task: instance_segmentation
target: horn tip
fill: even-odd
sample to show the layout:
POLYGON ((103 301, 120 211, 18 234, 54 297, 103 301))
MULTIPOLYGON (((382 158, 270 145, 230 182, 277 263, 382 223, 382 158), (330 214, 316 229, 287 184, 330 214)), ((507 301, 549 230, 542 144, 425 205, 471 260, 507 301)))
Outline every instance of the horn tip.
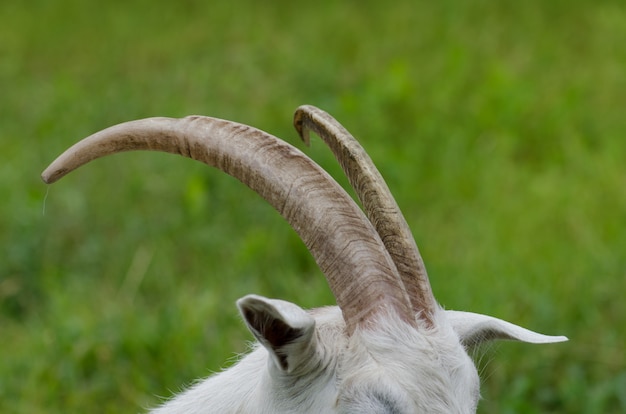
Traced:
POLYGON ((51 184, 55 182, 59 179, 64 175, 64 171, 54 170, 52 170, 49 166, 41 175, 43 182, 47 184, 51 184))
POLYGON ((66 175, 71 172, 74 168, 66 164, 62 161, 64 157, 60 156, 57 160, 53 161, 41 174, 41 178, 45 184, 52 184, 59 180, 66 175))
POLYGON ((308 118, 310 112, 314 107, 310 105, 302 105, 297 108, 294 115, 294 119, 293 123, 296 130, 301 139, 305 144, 306 146, 310 146, 310 139, 309 128, 305 125, 308 118))

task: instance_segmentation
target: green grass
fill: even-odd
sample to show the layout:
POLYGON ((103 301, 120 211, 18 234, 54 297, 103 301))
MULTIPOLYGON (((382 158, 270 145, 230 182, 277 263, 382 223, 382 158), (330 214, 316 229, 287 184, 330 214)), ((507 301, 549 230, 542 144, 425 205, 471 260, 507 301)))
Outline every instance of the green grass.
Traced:
MULTIPOLYGON (((223 366, 252 339, 238 318, 233 301, 249 292, 278 297, 309 307, 333 303, 327 284, 296 235, 273 210, 237 181, 189 160, 161 154, 125 154, 98 161, 47 189, 38 175, 55 156, 82 137, 118 122, 150 116, 211 115, 251 124, 300 145, 290 120, 296 106, 306 102, 327 109, 360 139, 381 170, 404 211, 427 264, 436 296, 445 307, 491 314, 545 333, 569 335, 569 343, 545 346, 505 343, 486 349, 479 362, 483 379, 481 413, 620 413, 626 411, 626 231, 626 47, 626 10, 621 1, 543 1, 269 2, 32 0, 0 3, 0 247, 0 413, 138 412, 189 382, 223 366)), ((306 152, 337 177, 342 174, 326 148, 317 139, 306 152)))

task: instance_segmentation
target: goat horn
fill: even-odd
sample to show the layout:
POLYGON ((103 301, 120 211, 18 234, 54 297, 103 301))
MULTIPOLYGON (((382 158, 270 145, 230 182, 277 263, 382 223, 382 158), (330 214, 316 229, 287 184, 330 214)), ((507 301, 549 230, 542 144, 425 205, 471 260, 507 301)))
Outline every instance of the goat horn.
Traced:
POLYGON ((395 264, 409 295, 413 312, 432 326, 433 320, 432 315, 438 306, 431 289, 425 266, 406 220, 379 171, 361 145, 340 123, 327 113, 313 106, 305 105, 298 108, 294 116, 294 126, 305 143, 309 145, 309 130, 315 131, 330 148, 344 171, 362 204, 367 216, 376 229, 395 264))
POLYGON ((177 154, 200 161, 225 172, 241 181, 269 202, 289 223, 302 239, 324 274, 343 314, 350 335, 357 327, 367 327, 381 311, 395 311, 402 320, 414 325, 409 298, 395 267, 376 231, 350 196, 319 166, 297 149, 273 136, 252 127, 228 121, 206 117, 188 117, 183 119, 151 118, 123 123, 98 132, 77 143, 58 157, 41 175, 45 183, 52 183, 89 161, 114 153, 132 150, 153 150, 177 154))

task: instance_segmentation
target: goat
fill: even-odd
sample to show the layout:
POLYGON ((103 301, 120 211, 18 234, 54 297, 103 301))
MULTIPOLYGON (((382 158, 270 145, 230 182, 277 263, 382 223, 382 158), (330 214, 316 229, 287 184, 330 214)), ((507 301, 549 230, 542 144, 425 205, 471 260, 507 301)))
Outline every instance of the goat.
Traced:
POLYGON ((98 132, 77 143, 57 158, 41 175, 45 183, 52 183, 89 161, 106 155, 129 150, 155 150, 177 154, 200 161, 234 176, 259 194, 277 210, 297 232, 325 275, 338 305, 306 311, 290 302, 251 295, 238 299, 237 305, 247 327, 258 341, 256 347, 231 368, 203 380, 153 411, 153 413, 364 413, 369 414, 448 413, 471 413, 476 411, 480 395, 478 372, 466 351, 474 346, 489 340, 504 339, 535 343, 550 343, 568 340, 563 336, 545 336, 493 317, 467 312, 445 310, 435 301, 422 259, 408 226, 386 183, 360 144, 329 114, 312 106, 300 106, 295 113, 294 124, 301 138, 308 144, 310 131, 316 133, 331 148, 360 200, 364 210, 318 165, 296 148, 267 133, 249 126, 215 118, 195 116, 180 119, 151 118, 123 123, 98 132))

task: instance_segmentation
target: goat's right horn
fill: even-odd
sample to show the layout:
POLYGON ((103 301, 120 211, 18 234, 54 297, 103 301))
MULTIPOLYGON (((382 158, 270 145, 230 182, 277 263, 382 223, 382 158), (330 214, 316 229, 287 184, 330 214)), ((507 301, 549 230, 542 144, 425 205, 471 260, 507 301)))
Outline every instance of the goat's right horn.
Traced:
POLYGON ((362 204, 367 216, 375 227, 393 260, 409 295, 414 313, 429 324, 433 323, 433 313, 439 307, 433 295, 424 264, 407 222, 383 178, 369 156, 355 138, 337 121, 329 114, 313 106, 305 105, 298 108, 294 116, 294 127, 308 146, 309 140, 309 129, 315 132, 330 148, 344 171, 362 204))
POLYGON ((91 160, 114 153, 132 150, 153 150, 179 154, 202 162, 228 173, 254 190, 278 210, 300 236, 326 277, 345 319, 348 332, 352 333, 358 326, 367 327, 380 312, 394 312, 411 325, 415 324, 408 295, 389 255, 376 231, 353 200, 325 171, 297 149, 267 133, 245 125, 209 117, 188 117, 182 119, 152 118, 119 124, 94 134, 77 143, 61 155, 43 172, 42 177, 46 183, 51 183, 91 160))

